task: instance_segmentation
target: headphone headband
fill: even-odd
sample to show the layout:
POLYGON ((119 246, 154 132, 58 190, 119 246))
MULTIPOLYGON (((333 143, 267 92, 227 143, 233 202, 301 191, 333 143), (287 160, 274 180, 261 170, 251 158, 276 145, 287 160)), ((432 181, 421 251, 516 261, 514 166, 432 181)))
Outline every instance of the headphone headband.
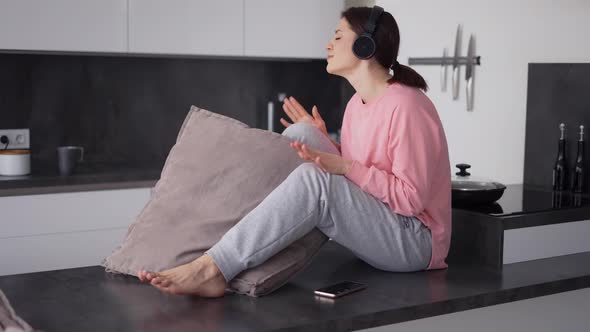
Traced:
POLYGON ((353 44, 353 52, 358 58, 363 59, 369 59, 376 53, 377 47, 375 40, 373 39, 373 35, 377 27, 378 20, 384 11, 382 7, 377 6, 373 6, 369 18, 364 27, 364 31, 357 38, 353 44))
POLYGON ((382 7, 378 6, 373 6, 368 20, 364 27, 364 31, 369 34, 373 35, 377 26, 378 20, 383 12, 384 10, 382 7))

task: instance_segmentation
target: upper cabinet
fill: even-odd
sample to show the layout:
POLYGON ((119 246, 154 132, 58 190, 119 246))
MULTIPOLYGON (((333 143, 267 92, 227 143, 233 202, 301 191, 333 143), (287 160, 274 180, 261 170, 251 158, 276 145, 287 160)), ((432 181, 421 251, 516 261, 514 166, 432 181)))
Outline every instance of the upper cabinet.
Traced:
POLYGON ((245 22, 245 56, 252 56, 300 58, 326 58, 325 46, 333 34, 344 6, 344 0, 245 0, 244 14, 245 22))
POLYGON ((41 1, 35 0, 0 0, 0 49, 64 51, 99 52, 127 52, 127 0, 104 0, 96 1, 62 0, 41 1))
POLYGON ((48 1, 28 0, 0 0, 0 50, 61 51, 160 54, 294 58, 322 58, 326 56, 325 45, 332 36, 345 0, 213 0, 209 1, 191 0, 55 0, 48 1))
POLYGON ((244 0, 218 0, 210 1, 188 0, 129 0, 129 52, 140 53, 181 54, 243 56, 244 43, 243 38, 244 21, 243 12, 244 0))

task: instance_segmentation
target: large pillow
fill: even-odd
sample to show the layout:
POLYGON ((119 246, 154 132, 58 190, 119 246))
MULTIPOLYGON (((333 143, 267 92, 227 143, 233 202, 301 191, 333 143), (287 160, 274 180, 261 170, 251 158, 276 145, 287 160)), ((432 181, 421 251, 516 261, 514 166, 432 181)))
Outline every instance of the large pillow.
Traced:
POLYGON ((18 316, 16 314, 2 290, 0 290, 0 331, 5 332, 29 332, 33 331, 32 327, 18 316))
MULTIPOLYGON (((108 271, 134 275, 141 269, 160 271, 190 262, 200 256, 217 242, 232 226, 253 209, 299 165, 303 162, 289 146, 290 139, 280 134, 250 127, 234 119, 192 106, 179 132, 176 143, 170 151, 160 177, 153 190, 150 200, 129 229, 123 242, 102 264, 108 271)), ((267 294, 284 284, 297 272, 304 267, 327 239, 319 230, 315 229, 262 264, 242 272, 229 283, 230 291, 255 296, 267 294)))

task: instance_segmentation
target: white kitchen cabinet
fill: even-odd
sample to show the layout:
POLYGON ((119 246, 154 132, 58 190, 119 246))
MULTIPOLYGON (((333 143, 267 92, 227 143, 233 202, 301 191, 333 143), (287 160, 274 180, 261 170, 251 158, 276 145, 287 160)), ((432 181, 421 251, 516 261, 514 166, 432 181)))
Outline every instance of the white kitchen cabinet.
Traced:
POLYGON ((126 227, 122 228, 66 233, 49 234, 12 238, 0 239, 0 275, 6 275, 37 272, 62 269, 99 265, 122 241, 127 231, 126 227))
POLYGON ((84 52, 127 52, 127 0, 53 0, 49 1, 29 0, 0 0, 0 49, 17 50, 77 51, 84 52))
POLYGON ((333 34, 344 6, 344 0, 245 0, 245 56, 253 56, 299 58, 326 58, 325 46, 333 34))
POLYGON ((54 51, 194 55, 213 56, 239 56, 293 58, 325 58, 325 45, 332 36, 345 0, 225 0, 205 1, 183 0, 57 0, 47 1, 25 0, 0 0, 0 50, 54 51))
POLYGON ((36 195, 0 197, 0 275, 43 271, 48 270, 97 265, 115 249, 122 241, 130 224, 132 224, 150 198, 151 188, 128 189, 36 195))
POLYGON ((206 1, 184 0, 129 0, 129 53, 183 54, 208 55, 242 56, 244 49, 244 35, 243 0, 224 0, 206 1))

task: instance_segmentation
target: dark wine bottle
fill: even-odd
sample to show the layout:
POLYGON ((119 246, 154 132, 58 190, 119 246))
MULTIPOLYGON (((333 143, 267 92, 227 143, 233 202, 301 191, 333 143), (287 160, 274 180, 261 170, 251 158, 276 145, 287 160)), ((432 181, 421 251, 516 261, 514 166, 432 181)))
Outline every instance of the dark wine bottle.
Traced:
POLYGON ((580 124, 580 128, 579 139, 577 145, 577 156, 575 165, 574 169, 572 190, 576 193, 580 193, 583 191, 584 171, 584 126, 580 124))
POLYGON ((566 145, 565 132, 565 124, 561 123, 559 127, 561 134, 558 144, 558 152, 555 164, 553 171, 553 178, 552 180, 553 190, 557 190, 560 191, 566 189, 567 185, 567 167, 565 145, 566 145))

